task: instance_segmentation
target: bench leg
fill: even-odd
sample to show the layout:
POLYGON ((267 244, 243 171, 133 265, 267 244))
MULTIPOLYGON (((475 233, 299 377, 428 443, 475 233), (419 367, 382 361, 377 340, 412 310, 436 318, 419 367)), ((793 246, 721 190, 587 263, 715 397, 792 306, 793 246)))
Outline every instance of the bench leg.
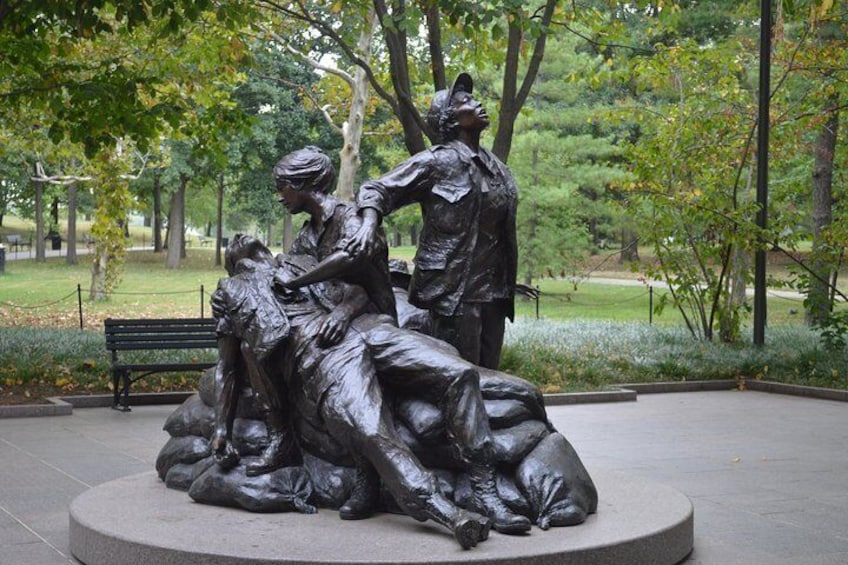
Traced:
POLYGON ((130 377, 130 371, 124 370, 112 370, 112 382, 114 398, 112 408, 123 412, 127 412, 131 411, 128 400, 129 389, 131 384, 130 377))

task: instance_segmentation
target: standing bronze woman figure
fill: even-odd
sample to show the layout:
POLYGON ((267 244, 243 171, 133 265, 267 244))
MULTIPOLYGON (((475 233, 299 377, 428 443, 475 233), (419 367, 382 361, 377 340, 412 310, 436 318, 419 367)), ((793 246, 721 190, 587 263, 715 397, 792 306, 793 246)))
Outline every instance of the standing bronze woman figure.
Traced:
POLYGON ((480 144, 481 133, 490 124, 486 111, 473 96, 473 81, 467 73, 461 73, 450 89, 436 92, 427 116, 428 122, 442 136, 442 142, 411 157, 386 175, 363 184, 356 199, 364 223, 347 248, 351 253, 370 253, 377 227, 385 215, 410 203, 421 204, 424 224, 415 259, 415 267, 409 291, 410 303, 430 311, 433 318, 433 334, 456 347, 465 360, 495 370, 499 364, 506 317, 513 320, 517 265, 516 224, 517 189, 515 181, 504 163, 480 144))

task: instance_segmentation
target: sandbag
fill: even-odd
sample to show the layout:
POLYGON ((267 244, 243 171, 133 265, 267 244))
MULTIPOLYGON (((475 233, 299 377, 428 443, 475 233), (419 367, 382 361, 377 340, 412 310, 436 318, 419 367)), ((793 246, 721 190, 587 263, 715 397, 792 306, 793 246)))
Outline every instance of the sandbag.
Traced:
POLYGON ((260 420, 244 418, 236 418, 233 423, 232 440, 232 444, 241 456, 260 455, 269 442, 267 427, 264 421, 260 420))
POLYGON ((179 463, 175 464, 168 470, 164 479, 166 486, 173 489, 187 491, 196 479, 212 465, 215 464, 214 457, 207 457, 194 463, 189 464, 179 463))
POLYGON ((211 407, 215 405, 216 400, 215 389, 215 372, 216 368, 213 365, 213 367, 206 369, 201 376, 198 383, 198 393, 202 401, 207 405, 211 407))
POLYGON ((318 510, 306 501, 312 496, 312 487, 307 470, 301 467, 288 467, 254 477, 247 476, 244 472, 245 467, 240 465, 228 471, 224 471, 217 465, 212 465, 194 481, 187 494, 194 500, 200 503, 241 508, 253 512, 278 512, 295 511, 303 513, 314 513, 318 510))
POLYGON ((516 469, 515 476, 516 484, 527 500, 532 510, 530 516, 540 528, 547 529, 552 526, 566 526, 582 523, 588 515, 595 512, 597 508, 597 490, 576 452, 568 441, 560 433, 553 433, 544 438, 527 456, 516 469))
POLYGON ((303 466, 307 471, 311 481, 312 495, 308 502, 317 506, 336 509, 346 502, 354 483, 356 472, 355 468, 335 465, 308 453, 303 453, 303 466))
POLYGON ((310 421, 305 418, 299 418, 294 423, 296 436, 301 447, 304 452, 308 452, 317 457, 338 466, 352 467, 354 464, 349 451, 325 431, 317 428, 310 421))
POLYGON ((520 423, 534 418, 534 416, 524 403, 511 399, 493 399, 491 400, 484 400, 484 406, 489 419, 489 424, 492 429, 500 429, 512 427, 520 423))
POLYGON ((206 437, 210 437, 214 428, 214 408, 204 403, 199 393, 196 393, 187 398, 175 411, 171 413, 162 428, 173 437, 181 437, 190 435, 206 437))
POLYGON ((178 463, 190 464, 211 455, 211 449, 208 439, 197 436, 171 437, 163 447, 158 455, 156 463, 156 469, 159 477, 164 480, 169 469, 178 463))
POLYGON ((532 415, 532 417, 546 423, 550 431, 556 431, 548 421, 542 393, 536 386, 524 379, 505 373, 481 367, 479 371, 480 375, 480 388, 484 400, 514 400, 522 403, 532 415))
POLYGON ((445 421, 443 411, 430 402, 414 398, 404 397, 397 400, 394 412, 397 419, 401 422, 420 440, 425 443, 440 440, 444 441, 445 421))
POLYGON ((509 428, 497 430, 492 430, 492 435, 495 461, 504 464, 514 464, 520 461, 546 436, 550 433, 545 423, 535 420, 530 420, 509 428))
POLYGON ((460 468, 456 452, 447 441, 443 441, 435 443, 425 444, 403 424, 399 422, 395 425, 398 434, 402 440, 425 467, 432 469, 443 469, 447 470, 460 468))

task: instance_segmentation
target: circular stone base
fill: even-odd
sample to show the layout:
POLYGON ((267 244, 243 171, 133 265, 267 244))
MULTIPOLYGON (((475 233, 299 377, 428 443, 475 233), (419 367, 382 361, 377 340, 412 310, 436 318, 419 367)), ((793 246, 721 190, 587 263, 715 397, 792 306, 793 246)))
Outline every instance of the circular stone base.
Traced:
POLYGON ((544 531, 534 528, 529 536, 506 536, 493 531, 489 539, 471 550, 462 550, 447 531, 431 522, 420 523, 406 516, 383 514, 361 521, 341 521, 335 511, 323 509, 313 516, 292 513, 263 514, 193 503, 186 493, 166 488, 153 472, 131 476, 97 486, 77 497, 70 506, 70 547, 74 556, 87 565, 204 565, 382 563, 466 564, 471 563, 526 564, 675 564, 686 558, 693 546, 693 509, 689 499, 674 489, 612 473, 595 471, 591 474, 599 492, 599 509, 584 524, 572 527, 559 527, 544 531))

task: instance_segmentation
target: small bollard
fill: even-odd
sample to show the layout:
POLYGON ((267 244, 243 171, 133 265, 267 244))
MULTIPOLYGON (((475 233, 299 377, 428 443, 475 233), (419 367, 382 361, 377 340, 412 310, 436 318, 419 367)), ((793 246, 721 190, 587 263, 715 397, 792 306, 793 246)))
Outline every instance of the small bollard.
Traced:
POLYGON ((6 250, 4 245, 0 244, 0 275, 3 275, 5 271, 6 250))

